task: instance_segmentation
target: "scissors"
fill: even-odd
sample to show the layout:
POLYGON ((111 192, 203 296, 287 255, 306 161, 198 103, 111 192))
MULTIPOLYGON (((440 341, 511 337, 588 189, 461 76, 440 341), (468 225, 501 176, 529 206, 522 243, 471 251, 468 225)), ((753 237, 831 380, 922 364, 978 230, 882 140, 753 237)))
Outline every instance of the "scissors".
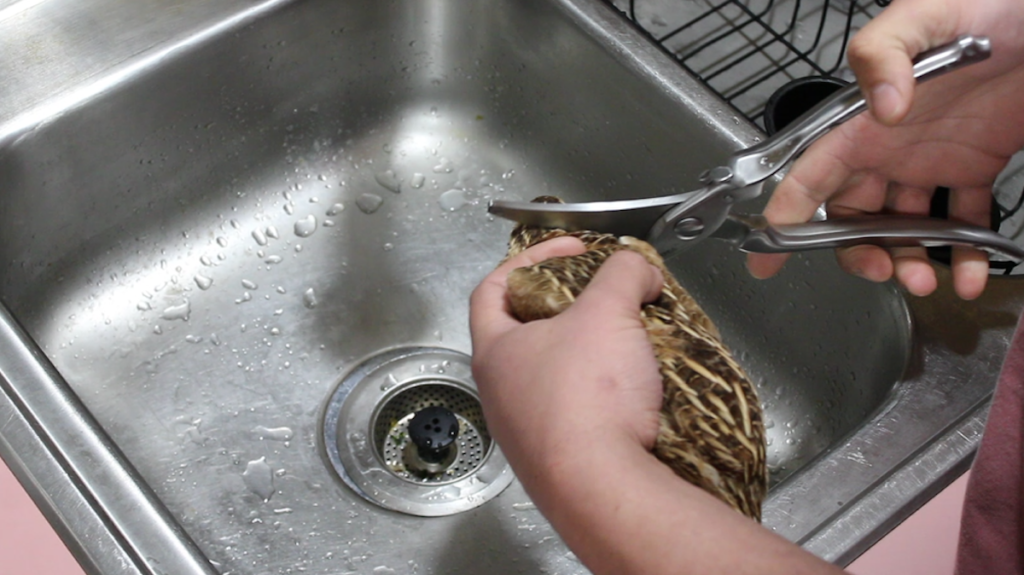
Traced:
MULTIPOLYGON (((586 230, 645 238, 665 257, 690 247, 709 237, 730 242, 743 252, 778 253, 871 244, 888 247, 959 245, 973 247, 1017 260, 1024 260, 1024 249, 1007 238, 983 227, 934 218, 906 216, 872 216, 823 220, 791 225, 770 225, 763 216, 732 212, 735 205, 761 196, 765 182, 825 133, 867 109, 859 88, 854 84, 838 91, 772 137, 732 155, 725 164, 706 171, 699 177, 704 187, 692 192, 643 199, 557 204, 494 200, 489 205, 488 212, 524 224, 575 231, 586 230)), ((992 49, 987 37, 964 35, 952 42, 919 55, 914 61, 913 76, 920 83, 951 71, 989 58, 992 49)))

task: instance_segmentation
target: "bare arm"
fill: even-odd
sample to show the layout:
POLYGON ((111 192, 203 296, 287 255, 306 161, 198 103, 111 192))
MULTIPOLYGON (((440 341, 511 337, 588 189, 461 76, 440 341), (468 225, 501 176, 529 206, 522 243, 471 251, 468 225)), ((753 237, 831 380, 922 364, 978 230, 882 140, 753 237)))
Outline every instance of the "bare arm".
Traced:
POLYGON ((505 279, 511 268, 583 250, 578 241, 565 238, 530 248, 488 276, 473 295, 471 310, 475 374, 489 427, 531 497, 578 557, 596 574, 647 574, 840 573, 839 569, 811 555, 745 517, 675 475, 649 452, 657 433, 662 385, 654 354, 639 316, 640 304, 657 296, 661 286, 661 274, 638 255, 624 251, 610 258, 573 305, 556 318, 521 324, 507 313, 505 279))

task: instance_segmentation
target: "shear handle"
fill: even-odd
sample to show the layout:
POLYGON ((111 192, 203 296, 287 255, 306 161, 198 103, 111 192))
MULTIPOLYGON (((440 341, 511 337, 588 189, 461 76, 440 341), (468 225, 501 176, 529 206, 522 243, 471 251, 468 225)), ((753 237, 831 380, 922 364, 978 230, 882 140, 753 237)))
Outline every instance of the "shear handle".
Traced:
POLYGON ((859 218, 844 218, 799 224, 771 226, 763 216, 731 215, 714 236, 733 242, 742 251, 758 253, 778 253, 836 248, 867 244, 885 247, 931 247, 951 245, 976 248, 1019 261, 1024 259, 1024 249, 1008 239, 986 228, 937 218, 902 216, 867 216, 859 218))
MULTIPOLYGON (((755 185, 764 182, 828 131, 865 110, 866 103, 857 84, 842 89, 804 114, 773 137, 733 155, 726 166, 731 172, 731 184, 738 188, 755 185)), ((920 54, 914 61, 913 75, 919 84, 967 65, 985 60, 991 55, 991 43, 987 37, 963 35, 952 42, 920 54)))

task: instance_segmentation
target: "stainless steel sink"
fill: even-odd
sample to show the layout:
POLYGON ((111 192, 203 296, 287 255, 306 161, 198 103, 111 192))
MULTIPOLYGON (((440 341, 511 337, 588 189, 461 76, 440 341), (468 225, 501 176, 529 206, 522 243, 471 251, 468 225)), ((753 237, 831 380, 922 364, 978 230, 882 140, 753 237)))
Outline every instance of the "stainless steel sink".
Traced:
MULTIPOLYGON (((457 359, 470 353, 466 302, 470 291, 501 257, 510 226, 486 216, 486 200, 553 194, 575 201, 674 193, 693 187, 700 172, 761 135, 597 0, 309 2, 181 2, 174 9, 108 0, 72 3, 0 2, 0 295, 0 450, 88 571, 99 573, 462 573, 585 572, 505 470, 481 423, 479 451, 499 462, 490 472, 438 483, 420 502, 467 499, 468 504, 413 516, 421 508, 371 500, 390 472, 382 455, 353 454, 379 464, 364 484, 345 475, 345 453, 377 442, 370 424, 345 425, 387 413, 379 404, 416 385, 449 385, 473 395, 457 359), (373 376, 358 404, 338 405, 356 385, 353 373, 373 376), (472 487, 503 480, 499 490, 472 487)), ((894 285, 871 285, 840 272, 829 253, 800 256, 776 279, 760 283, 746 276, 740 254, 709 242, 671 264, 716 322, 757 383, 767 411, 772 486, 764 524, 829 560, 846 563, 966 467, 979 438, 987 403, 1023 298, 1017 282, 999 279, 977 303, 959 302, 946 285, 934 297, 907 300, 894 285)))

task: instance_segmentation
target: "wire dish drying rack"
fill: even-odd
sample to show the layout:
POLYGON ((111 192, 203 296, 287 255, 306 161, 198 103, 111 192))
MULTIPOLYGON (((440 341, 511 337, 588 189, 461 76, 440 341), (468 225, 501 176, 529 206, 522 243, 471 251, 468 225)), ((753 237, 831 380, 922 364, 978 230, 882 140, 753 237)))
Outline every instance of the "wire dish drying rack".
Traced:
POLYGON ((810 76, 823 76, 851 80, 853 75, 845 68, 845 52, 849 38, 881 10, 889 1, 863 0, 606 0, 691 73, 751 121, 760 125, 766 102, 773 92, 789 81, 810 76))
MULTIPOLYGON (((846 66, 845 53, 850 37, 889 4, 889 0, 603 0, 615 8, 651 40, 676 59, 678 63, 750 121, 763 128, 766 103, 775 91, 794 80, 816 75, 853 82, 853 74, 846 66)), ((1006 233, 1009 226, 1018 242, 1024 226, 1024 195, 1019 191, 1024 177, 1024 160, 1017 169, 1010 168, 995 192, 992 227, 1006 233)), ((1017 262, 992 260, 991 273, 1015 274, 1024 272, 1017 262)), ((944 217, 947 193, 940 188, 933 201, 933 216, 944 217)), ((930 255, 935 259, 948 262, 949 248, 929 248, 930 255)))

